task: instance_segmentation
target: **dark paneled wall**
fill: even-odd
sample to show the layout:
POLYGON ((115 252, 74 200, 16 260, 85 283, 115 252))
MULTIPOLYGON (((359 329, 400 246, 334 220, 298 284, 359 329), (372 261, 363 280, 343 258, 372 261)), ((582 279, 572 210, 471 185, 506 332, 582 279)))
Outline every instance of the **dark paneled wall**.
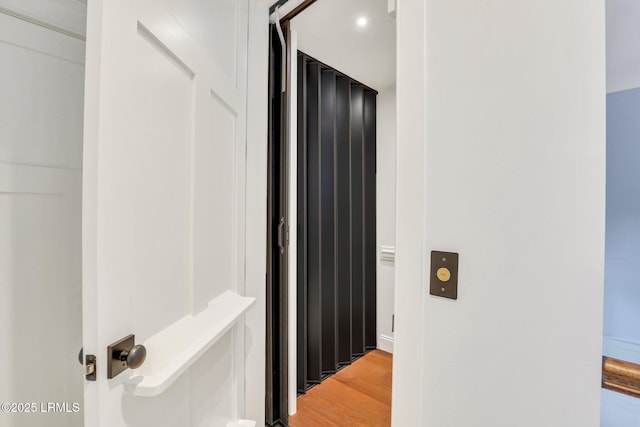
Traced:
POLYGON ((298 355, 297 388, 302 392, 376 346, 376 169, 376 92, 303 53, 298 53, 298 60, 298 270, 297 286, 298 298, 298 355))

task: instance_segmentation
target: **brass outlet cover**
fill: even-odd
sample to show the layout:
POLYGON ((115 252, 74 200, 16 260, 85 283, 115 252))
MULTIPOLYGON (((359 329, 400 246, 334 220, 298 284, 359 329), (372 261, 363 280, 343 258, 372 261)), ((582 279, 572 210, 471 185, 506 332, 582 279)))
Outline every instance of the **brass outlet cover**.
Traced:
POLYGON ((436 251, 432 251, 431 254, 430 293, 432 295, 456 300, 458 292, 458 253, 436 251))
POLYGON ((111 379, 128 369, 126 361, 121 361, 118 357, 122 351, 128 351, 135 346, 135 335, 130 335, 108 346, 107 351, 107 378, 111 379))

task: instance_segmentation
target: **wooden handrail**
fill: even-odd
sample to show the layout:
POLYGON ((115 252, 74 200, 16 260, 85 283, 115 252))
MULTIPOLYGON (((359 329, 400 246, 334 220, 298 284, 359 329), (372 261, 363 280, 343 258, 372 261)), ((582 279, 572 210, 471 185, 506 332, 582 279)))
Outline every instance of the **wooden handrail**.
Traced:
POLYGON ((640 398, 640 365, 633 363, 603 356, 602 369, 602 387, 614 391, 638 398, 640 398))

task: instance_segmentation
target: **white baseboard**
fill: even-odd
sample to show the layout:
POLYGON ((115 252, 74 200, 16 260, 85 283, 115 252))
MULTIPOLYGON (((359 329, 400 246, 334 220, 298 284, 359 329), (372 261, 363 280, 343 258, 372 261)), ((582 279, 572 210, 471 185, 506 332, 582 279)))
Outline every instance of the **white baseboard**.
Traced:
POLYGON ((383 334, 380 334, 379 338, 378 339, 378 349, 385 351, 389 353, 393 353, 394 338, 383 334))

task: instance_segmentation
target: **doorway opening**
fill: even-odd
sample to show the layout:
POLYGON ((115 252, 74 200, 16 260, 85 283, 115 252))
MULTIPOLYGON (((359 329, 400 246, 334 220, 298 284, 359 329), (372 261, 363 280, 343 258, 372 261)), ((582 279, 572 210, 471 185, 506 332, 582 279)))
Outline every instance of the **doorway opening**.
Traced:
POLYGON ((306 54, 298 50, 297 57, 298 96, 297 171, 297 276, 296 280, 297 310, 297 392, 303 393, 376 347, 376 231, 375 227, 376 199, 376 91, 306 54))
POLYGON ((335 0, 279 1, 273 5, 270 51, 270 110, 268 210, 267 345, 267 425, 288 425, 287 416, 296 412, 296 397, 373 349, 393 353, 393 333, 395 230, 395 2, 386 0, 342 2, 335 0), (309 69, 317 71, 316 108, 318 114, 332 117, 329 123, 309 123, 309 111, 305 111, 304 102, 309 90, 309 69), (354 158, 350 141, 366 137, 374 141, 367 153, 363 143, 361 172, 353 168, 354 158), (363 110, 361 130, 355 129, 344 119, 358 109, 347 102, 361 93, 363 110), (319 135, 316 158, 307 153, 309 126, 316 126, 319 135), (363 289, 362 308, 354 297, 353 279, 363 289), (361 249, 352 244, 358 227, 363 241, 361 249), (375 121, 366 129, 365 123, 372 115, 375 121), (322 147, 330 147, 322 162, 322 147), (330 135, 329 140, 322 144, 322 135, 330 135), (363 176, 362 182, 354 181, 353 176, 363 176), (304 170, 311 160, 314 169, 304 170), (321 185, 333 191, 321 192, 321 185), (363 203, 353 204, 354 196, 363 203), (358 193, 358 185, 367 185, 358 193), (362 270, 362 277, 352 274, 362 270))

